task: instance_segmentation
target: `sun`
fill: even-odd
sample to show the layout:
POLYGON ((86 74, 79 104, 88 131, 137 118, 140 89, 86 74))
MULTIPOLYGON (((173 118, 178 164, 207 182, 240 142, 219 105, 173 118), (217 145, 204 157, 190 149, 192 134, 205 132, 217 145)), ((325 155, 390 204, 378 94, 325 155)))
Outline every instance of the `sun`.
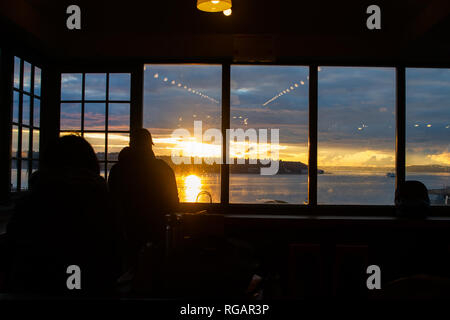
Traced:
POLYGON ((202 184, 201 180, 198 176, 191 174, 193 175, 186 176, 184 179, 184 191, 185 195, 184 200, 187 202, 195 202, 197 198, 197 196, 201 190, 202 184))
POLYGON ((194 175, 190 175, 185 177, 185 181, 184 181, 186 188, 193 189, 199 189, 201 186, 201 180, 198 176, 194 175))

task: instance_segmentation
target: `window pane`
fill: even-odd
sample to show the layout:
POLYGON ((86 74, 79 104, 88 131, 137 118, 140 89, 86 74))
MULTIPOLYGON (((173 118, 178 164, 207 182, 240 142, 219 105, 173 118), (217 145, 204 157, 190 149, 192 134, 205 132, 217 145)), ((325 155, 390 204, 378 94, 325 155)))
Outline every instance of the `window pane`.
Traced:
POLYGON ((106 136, 105 133, 84 133, 84 137, 91 145, 96 153, 98 160, 105 160, 105 140, 106 136))
POLYGON ((125 147, 129 146, 129 134, 127 133, 108 133, 108 161, 117 161, 119 152, 125 147))
POLYGON ((29 165, 28 160, 22 160, 21 177, 21 190, 26 190, 28 189, 29 171, 29 165))
POLYGON ((21 154, 22 158, 28 158, 29 154, 29 142, 30 132, 28 128, 22 128, 22 150, 21 154))
POLYGON ((18 157, 18 126, 14 125, 12 127, 12 157, 18 157))
MULTIPOLYGON (((221 66, 207 65, 146 65, 144 69, 144 125, 151 133, 155 144, 154 149, 156 155, 166 161, 175 170, 179 192, 180 202, 195 202, 198 194, 202 191, 208 192, 211 196, 213 202, 220 202, 220 164, 205 164, 204 160, 208 161, 221 156, 221 140, 215 143, 205 141, 199 137, 194 137, 193 129, 195 120, 201 121, 201 133, 208 129, 218 129, 220 133, 221 123, 221 66), (172 132, 179 127, 188 130, 191 137, 180 138, 172 137, 172 132), (187 157, 191 164, 173 164, 171 157, 172 152, 176 155, 187 157), (194 164, 192 157, 197 157, 201 164, 194 164)), ((202 197, 199 201, 209 201, 209 197, 202 197)))
POLYGON ((22 124, 27 125, 31 124, 30 123, 30 96, 26 95, 28 94, 23 94, 22 111, 22 124))
POLYGON ((35 67, 34 82, 34 94, 38 96, 42 95, 41 94, 41 69, 37 67, 35 67))
POLYGON ((109 106, 108 121, 109 119, 108 126, 108 130, 125 131, 129 131, 130 125, 130 105, 127 103, 110 103, 109 106))
POLYGON ((412 68, 406 70, 406 151, 406 168, 407 180, 419 180, 428 188, 430 200, 433 205, 450 205, 450 87, 450 69, 424 69, 412 68))
POLYGON ((97 74, 89 73, 85 75, 85 100, 106 100, 106 74, 97 74))
POLYGON ((105 111, 106 111, 104 103, 85 103, 84 124, 84 130, 105 130, 105 111))
POLYGON ((109 75, 109 100, 130 100, 130 81, 131 77, 129 73, 122 74, 118 74, 114 73, 109 75))
POLYGON ((250 134, 244 137, 230 139, 230 154, 232 163, 230 167, 230 201, 236 203, 291 203, 300 204, 307 201, 308 90, 308 67, 278 66, 231 66, 231 129, 240 129, 249 133, 254 132, 253 138, 250 134), (272 166, 266 176, 262 167, 272 166), (279 132, 278 142, 276 132, 277 128, 279 132), (267 132, 266 137, 262 133, 267 132), (266 164, 265 160, 271 161, 266 164))
POLYGON ((14 88, 20 89, 20 58, 16 57, 14 57, 14 88))
POLYGON ((318 94, 318 168, 326 173, 318 175, 318 202, 326 204, 359 204, 390 205, 394 203, 395 180, 391 176, 394 171, 395 163, 395 70, 391 68, 323 67, 319 73, 318 94))
POLYGON ((17 160, 13 160, 11 163, 11 191, 17 191, 17 172, 18 162, 17 160))
POLYGON ((35 159, 39 159, 39 145, 40 131, 36 129, 34 129, 33 132, 33 139, 32 154, 32 158, 35 159))
POLYGON ((13 97, 13 122, 18 123, 19 121, 19 96, 20 96, 19 92, 15 91, 14 90, 13 97))
POLYGON ((81 130, 81 103, 61 103, 60 124, 60 130, 81 130))
POLYGON ((81 73, 79 74, 62 74, 61 77, 61 100, 81 100, 82 96, 82 75, 81 73))
POLYGON ((33 126, 35 127, 39 127, 40 125, 40 99, 35 98, 34 100, 33 113, 33 126))
POLYGON ((25 61, 24 62, 24 72, 23 77, 24 75, 23 84, 23 90, 26 92, 31 92, 31 64, 25 61))

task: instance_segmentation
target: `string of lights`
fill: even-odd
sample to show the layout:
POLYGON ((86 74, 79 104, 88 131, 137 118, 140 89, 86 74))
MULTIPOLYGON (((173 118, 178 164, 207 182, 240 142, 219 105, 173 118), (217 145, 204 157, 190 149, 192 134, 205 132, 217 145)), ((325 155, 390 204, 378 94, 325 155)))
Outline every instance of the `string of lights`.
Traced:
POLYGON ((153 76, 154 79, 160 79, 164 82, 175 86, 178 88, 185 90, 190 93, 193 94, 197 95, 210 101, 214 103, 219 104, 219 101, 205 94, 197 89, 192 88, 186 85, 181 83, 174 80, 170 80, 166 77, 161 76, 157 73, 156 72, 153 76))
POLYGON ((266 106, 280 97, 293 91, 300 86, 306 85, 304 84, 306 83, 302 80, 297 83, 295 83, 291 85, 287 88, 281 91, 274 96, 270 99, 263 103, 262 106, 266 106))
MULTIPOLYGON (((285 89, 279 92, 274 96, 270 99, 263 103, 262 106, 266 106, 280 97, 291 92, 297 88, 305 85, 305 81, 302 80, 297 83, 292 84, 292 85, 285 89)), ((318 67, 318 71, 320 72, 321 71, 321 67, 318 67)), ((309 76, 307 76, 306 81, 309 81, 309 76)))

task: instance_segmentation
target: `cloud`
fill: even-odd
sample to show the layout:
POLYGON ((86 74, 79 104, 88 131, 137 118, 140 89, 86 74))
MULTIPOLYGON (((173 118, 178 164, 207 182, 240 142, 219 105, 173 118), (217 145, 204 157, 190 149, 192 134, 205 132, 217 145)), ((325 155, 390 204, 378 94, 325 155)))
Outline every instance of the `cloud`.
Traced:
POLYGON ((443 165, 450 165, 450 152, 445 152, 440 154, 436 154, 428 155, 427 157, 429 158, 435 163, 443 165))
POLYGON ((387 150, 369 150, 347 149, 335 149, 329 148, 327 149, 319 149, 318 154, 318 162, 319 166, 366 166, 370 167, 383 166, 394 166, 394 150, 391 151, 387 150))

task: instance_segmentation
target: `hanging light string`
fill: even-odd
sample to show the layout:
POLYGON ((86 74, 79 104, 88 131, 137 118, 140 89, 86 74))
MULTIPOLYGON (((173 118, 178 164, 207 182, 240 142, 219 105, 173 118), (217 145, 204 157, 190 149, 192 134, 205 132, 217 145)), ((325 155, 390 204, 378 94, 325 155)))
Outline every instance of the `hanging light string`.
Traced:
POLYGON ((211 101, 212 102, 219 105, 219 101, 211 97, 196 89, 194 89, 188 86, 174 80, 170 80, 166 77, 160 76, 159 73, 155 73, 153 76, 154 79, 160 79, 164 82, 168 84, 174 85, 178 88, 185 90, 190 93, 194 94, 211 101))
MULTIPOLYGON (((299 87, 305 85, 305 81, 302 80, 297 83, 292 84, 292 85, 285 89, 279 92, 274 96, 270 99, 263 103, 262 106, 266 106, 280 97, 293 91, 299 87)), ((309 76, 308 75, 307 80, 309 80, 309 76)))
MULTIPOLYGON (((262 106, 266 106, 280 97, 284 95, 293 91, 300 86, 306 85, 305 84, 306 81, 309 81, 309 76, 307 76, 306 79, 304 82, 303 80, 302 80, 297 83, 295 83, 287 88, 281 91, 274 96, 270 99, 263 103, 262 106)), ((321 70, 321 67, 318 67, 318 72, 322 71, 321 70)))

